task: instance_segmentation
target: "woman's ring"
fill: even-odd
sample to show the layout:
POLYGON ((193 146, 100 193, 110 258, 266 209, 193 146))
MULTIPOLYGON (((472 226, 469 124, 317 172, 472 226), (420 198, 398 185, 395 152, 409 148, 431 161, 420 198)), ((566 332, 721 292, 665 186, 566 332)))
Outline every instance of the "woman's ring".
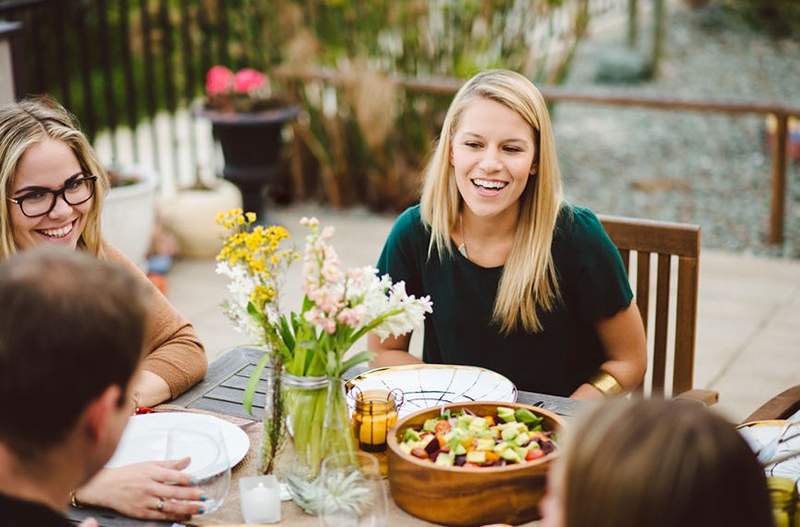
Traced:
POLYGON ((160 497, 158 499, 158 503, 156 507, 156 510, 160 512, 164 512, 163 511, 165 504, 164 500, 160 497))

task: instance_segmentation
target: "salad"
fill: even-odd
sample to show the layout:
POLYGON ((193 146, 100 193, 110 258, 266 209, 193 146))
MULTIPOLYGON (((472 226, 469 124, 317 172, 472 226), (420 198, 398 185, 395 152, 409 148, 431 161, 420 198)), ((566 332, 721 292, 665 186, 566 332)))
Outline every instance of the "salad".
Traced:
POLYGON ((496 414, 480 417, 463 410, 453 413, 447 408, 439 416, 426 420, 421 429, 408 428, 404 430, 399 446, 406 453, 421 459, 427 459, 439 466, 466 466, 485 467, 524 463, 538 459, 555 450, 552 432, 542 430, 543 418, 524 408, 496 407, 496 414))

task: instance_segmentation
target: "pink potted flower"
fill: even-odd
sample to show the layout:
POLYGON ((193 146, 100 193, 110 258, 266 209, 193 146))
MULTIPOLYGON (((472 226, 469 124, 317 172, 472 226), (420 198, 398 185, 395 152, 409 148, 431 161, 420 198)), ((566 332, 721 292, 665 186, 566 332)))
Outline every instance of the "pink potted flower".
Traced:
POLYGON ((273 96, 270 80, 266 74, 253 68, 243 68, 234 73, 231 69, 221 65, 216 65, 209 69, 206 78, 206 102, 197 114, 211 120, 214 137, 220 142, 225 162, 222 176, 236 185, 241 192, 245 211, 263 213, 262 189, 267 184, 271 184, 278 194, 288 185, 287 178, 281 176, 285 171, 281 168, 282 130, 283 125, 297 116, 300 108, 273 96))

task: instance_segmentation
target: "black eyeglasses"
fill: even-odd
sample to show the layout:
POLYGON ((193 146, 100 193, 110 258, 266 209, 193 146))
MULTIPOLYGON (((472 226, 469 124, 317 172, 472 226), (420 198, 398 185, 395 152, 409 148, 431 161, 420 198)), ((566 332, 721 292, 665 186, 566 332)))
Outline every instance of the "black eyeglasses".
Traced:
POLYGON ((93 197, 95 190, 95 181, 98 177, 91 175, 76 175, 66 181, 63 187, 57 190, 38 188, 18 198, 8 198, 8 200, 19 205, 22 212, 25 216, 31 218, 43 216, 50 213, 55 206, 57 198, 61 196, 67 204, 74 206, 84 203, 93 197))

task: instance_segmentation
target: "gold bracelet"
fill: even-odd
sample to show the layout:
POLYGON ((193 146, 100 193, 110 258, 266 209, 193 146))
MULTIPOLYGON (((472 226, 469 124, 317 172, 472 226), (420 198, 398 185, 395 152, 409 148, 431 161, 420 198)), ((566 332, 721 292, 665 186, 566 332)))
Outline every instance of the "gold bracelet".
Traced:
POLYGON ((71 506, 75 508, 82 508, 82 504, 77 500, 76 494, 77 490, 71 490, 69 494, 71 506))
POLYGON ((612 375, 606 371, 600 370, 586 382, 597 389, 606 397, 611 397, 620 394, 624 391, 618 380, 612 375))

